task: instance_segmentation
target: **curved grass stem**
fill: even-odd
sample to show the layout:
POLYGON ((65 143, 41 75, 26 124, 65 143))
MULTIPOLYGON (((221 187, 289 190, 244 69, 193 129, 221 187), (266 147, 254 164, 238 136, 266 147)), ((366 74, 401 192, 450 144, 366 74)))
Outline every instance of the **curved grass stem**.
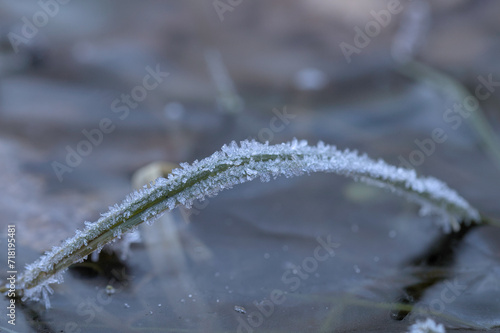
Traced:
POLYGON ((461 223, 480 222, 480 214, 454 191, 441 181, 431 177, 418 177, 414 171, 391 166, 380 160, 375 161, 354 151, 342 151, 321 142, 316 146, 309 146, 306 141, 294 141, 278 145, 271 145, 254 142, 242 141, 239 146, 234 142, 204 160, 196 161, 192 165, 182 164, 180 169, 174 169, 167 179, 159 178, 150 188, 146 187, 129 195, 120 205, 115 205, 97 221, 93 223, 86 222, 84 230, 76 230, 76 235, 68 239, 60 247, 55 247, 32 264, 27 266, 19 281, 19 292, 23 294, 23 299, 39 300, 43 298, 49 307, 48 296, 52 291, 48 284, 62 282, 62 274, 71 264, 83 261, 92 252, 101 250, 104 245, 120 237, 124 233, 133 229, 143 222, 151 223, 165 212, 173 209, 179 205, 184 205, 189 208, 194 200, 216 195, 219 191, 258 178, 264 182, 281 175, 288 177, 314 172, 330 172, 349 177, 373 185, 387 189, 421 205, 423 214, 435 214, 441 217, 440 221, 445 230, 458 230, 461 223))

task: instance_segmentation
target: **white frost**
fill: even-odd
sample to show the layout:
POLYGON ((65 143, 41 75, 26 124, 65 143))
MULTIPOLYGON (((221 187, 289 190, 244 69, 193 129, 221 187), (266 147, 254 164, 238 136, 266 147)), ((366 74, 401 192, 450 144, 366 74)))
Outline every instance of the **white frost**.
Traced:
POLYGON ((438 324, 431 319, 432 318, 428 318, 424 321, 418 321, 414 324, 409 327, 409 329, 410 329, 408 333, 446 333, 446 331, 443 325, 442 324, 438 324))

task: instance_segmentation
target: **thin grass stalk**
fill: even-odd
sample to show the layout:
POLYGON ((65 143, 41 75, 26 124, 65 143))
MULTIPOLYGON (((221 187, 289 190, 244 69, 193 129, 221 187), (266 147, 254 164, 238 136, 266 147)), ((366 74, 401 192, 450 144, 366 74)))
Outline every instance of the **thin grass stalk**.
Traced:
POLYGON ((151 223, 164 213, 180 205, 190 207, 194 200, 216 195, 221 190, 259 178, 264 182, 281 175, 291 177, 313 172, 331 172, 373 185, 387 189, 421 205, 421 214, 436 214, 445 231, 458 230, 461 223, 480 222, 480 214, 444 183, 432 177, 417 177, 415 171, 390 166, 381 160, 375 161, 354 151, 346 150, 342 151, 321 142, 314 146, 310 146, 304 141, 293 140, 292 142, 275 145, 262 144, 254 141, 242 141, 239 147, 234 141, 209 157, 191 164, 181 164, 181 168, 173 170, 168 178, 158 178, 151 187, 146 187, 129 195, 120 205, 115 205, 97 221, 92 223, 86 222, 84 230, 77 230, 75 236, 64 241, 62 245, 47 252, 39 259, 26 267, 26 271, 20 276, 18 292, 23 295, 23 299, 39 300, 44 299, 47 307, 51 306, 47 297, 52 291, 49 284, 62 282, 62 274, 70 265, 83 261, 92 252, 101 250, 103 246, 119 238, 125 233, 134 229, 143 222, 151 223))

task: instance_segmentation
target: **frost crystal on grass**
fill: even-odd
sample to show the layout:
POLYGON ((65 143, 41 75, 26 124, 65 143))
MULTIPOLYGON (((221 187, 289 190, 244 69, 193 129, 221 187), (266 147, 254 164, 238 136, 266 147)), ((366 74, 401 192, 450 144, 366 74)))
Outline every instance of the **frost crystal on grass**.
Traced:
POLYGON ((424 321, 418 321, 414 324, 409 327, 409 329, 410 329, 408 333, 446 333, 446 331, 443 325, 442 324, 438 324, 431 319, 432 318, 428 318, 424 321))
POLYGON ((373 185, 388 189, 422 206, 421 213, 438 215, 440 223, 446 231, 459 229, 459 222, 480 221, 479 213, 454 191, 448 188, 446 184, 432 177, 417 177, 415 171, 390 166, 381 160, 375 161, 354 151, 341 151, 332 146, 319 142, 317 146, 309 146, 306 141, 293 140, 292 142, 275 145, 262 144, 254 141, 242 141, 239 146, 234 142, 223 146, 221 150, 206 158, 191 164, 183 163, 180 168, 172 171, 166 179, 159 177, 151 187, 146 187, 131 194, 120 204, 115 204, 94 223, 85 223, 84 230, 76 232, 75 236, 67 240, 59 247, 55 247, 35 262, 27 267, 20 279, 20 289, 24 291, 25 298, 36 299, 47 294, 48 284, 60 281, 54 277, 73 263, 82 260, 94 251, 136 227, 143 222, 151 223, 158 218, 166 211, 174 209, 177 205, 191 206, 194 200, 216 195, 220 191, 259 178, 264 182, 281 175, 291 177, 313 172, 331 172, 373 185))

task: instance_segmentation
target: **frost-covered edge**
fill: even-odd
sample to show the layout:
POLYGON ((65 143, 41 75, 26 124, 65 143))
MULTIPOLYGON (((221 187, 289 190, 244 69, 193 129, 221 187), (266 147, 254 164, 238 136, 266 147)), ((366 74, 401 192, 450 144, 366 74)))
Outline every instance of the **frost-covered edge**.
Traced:
POLYGON ((316 146, 308 146, 307 142, 294 139, 292 142, 275 145, 264 144, 253 141, 241 141, 239 147, 234 141, 209 157, 191 164, 183 163, 179 169, 174 169, 167 179, 163 178, 156 180, 155 184, 132 193, 120 204, 116 204, 97 221, 92 223, 86 221, 84 230, 77 230, 76 235, 63 242, 61 246, 55 247, 33 263, 26 266, 26 270, 20 279, 20 288, 23 292, 23 299, 39 300, 44 299, 46 306, 50 306, 48 295, 53 292, 49 284, 62 282, 62 273, 73 263, 82 261, 93 251, 100 251, 105 244, 120 237, 123 233, 134 229, 143 222, 151 223, 163 214, 179 205, 190 207, 194 200, 216 195, 219 191, 260 177, 261 181, 267 181, 280 175, 291 177, 313 172, 331 172, 373 185, 391 190, 395 193, 421 205, 420 214, 438 214, 440 223, 446 232, 460 229, 459 222, 479 221, 480 217, 478 212, 453 190, 444 183, 432 177, 417 177, 415 171, 391 166, 381 160, 375 161, 354 151, 345 150, 341 151, 320 141, 316 146))

